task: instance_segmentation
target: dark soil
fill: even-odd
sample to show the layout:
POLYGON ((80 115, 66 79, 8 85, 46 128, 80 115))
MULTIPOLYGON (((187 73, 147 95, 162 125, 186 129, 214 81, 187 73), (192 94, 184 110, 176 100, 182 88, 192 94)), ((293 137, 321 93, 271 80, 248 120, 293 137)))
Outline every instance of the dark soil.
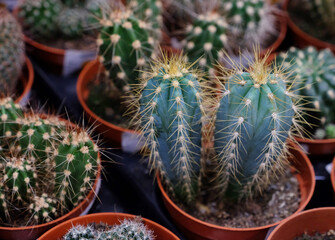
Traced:
POLYGON ((252 200, 248 200, 245 202, 238 203, 234 202, 225 203, 225 204, 214 201, 210 201, 211 197, 204 194, 202 199, 200 199, 197 205, 197 209, 187 210, 179 204, 180 207, 185 210, 191 215, 206 222, 221 226, 239 228, 245 228, 258 227, 274 223, 290 216, 298 209, 300 202, 300 192, 298 180, 291 171, 287 171, 284 175, 279 178, 275 183, 270 185, 263 193, 262 195, 252 200))
POLYGON ((310 235, 306 233, 301 236, 294 238, 294 240, 335 240, 335 230, 330 230, 326 233, 322 233, 324 234, 318 233, 318 232, 313 235, 310 235))

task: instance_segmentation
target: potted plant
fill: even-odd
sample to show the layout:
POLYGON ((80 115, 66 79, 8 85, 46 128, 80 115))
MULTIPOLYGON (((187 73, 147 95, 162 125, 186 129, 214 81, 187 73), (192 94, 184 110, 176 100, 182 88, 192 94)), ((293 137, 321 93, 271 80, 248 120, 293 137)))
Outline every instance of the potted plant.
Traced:
POLYGON ((80 239, 84 231, 87 234, 93 239, 100 239, 99 236, 103 239, 110 239, 107 237, 113 237, 116 239, 120 239, 124 236, 127 240, 130 237, 149 240, 160 239, 178 240, 179 239, 171 232, 162 226, 150 220, 129 214, 121 213, 97 213, 75 218, 67 221, 53 228, 40 237, 39 239, 55 240, 62 239, 80 239))
POLYGON ((299 47, 304 47, 311 45, 319 49, 329 48, 333 53, 335 50, 335 44, 334 40, 335 32, 334 25, 335 21, 335 17, 334 2, 331 0, 318 1, 310 0, 303 0, 295 1, 285 0, 283 4, 283 10, 286 11, 288 25, 293 39, 294 44, 299 47))
POLYGON ((162 61, 155 62, 142 80, 137 90, 133 105, 137 112, 135 116, 139 123, 149 158, 150 168, 158 173, 158 181, 165 205, 174 221, 187 238, 194 239, 240 239, 247 240, 264 239, 269 228, 276 225, 282 220, 302 210, 311 198, 315 184, 313 168, 306 155, 293 143, 294 129, 300 129, 299 122, 303 121, 299 104, 302 99, 291 91, 291 86, 279 68, 272 70, 268 69, 267 59, 258 59, 258 52, 255 56, 255 61, 248 69, 237 63, 233 70, 225 70, 221 67, 221 75, 226 77, 218 82, 219 88, 208 87, 207 81, 201 78, 201 73, 191 69, 191 65, 181 56, 163 57, 162 61), (277 211, 288 215, 278 218, 268 218, 267 215, 278 216, 275 212, 268 214, 265 208, 271 206, 271 212, 278 207, 277 196, 286 201, 291 197, 292 203, 285 202, 278 204, 285 207, 277 211), (296 186, 296 194, 287 189, 282 193, 269 192, 269 188, 273 189, 277 183, 280 190, 285 186, 296 186), (289 161, 292 165, 291 172, 288 163, 289 161), (257 198, 262 191, 262 197, 257 198))
POLYGON ((0 126, 2 150, 0 158, 1 163, 0 172, 0 234, 2 239, 35 239, 47 230, 63 221, 79 215, 84 212, 94 199, 98 190, 98 185, 101 169, 98 148, 86 131, 74 124, 54 116, 44 115, 37 115, 33 113, 24 113, 18 104, 14 104, 13 100, 9 98, 2 98, 0 102, 1 112, 1 122, 0 126))
POLYGON ((334 239, 335 235, 335 223, 333 220, 335 217, 335 207, 324 207, 322 208, 318 208, 305 211, 291 217, 283 222, 275 228, 268 238, 268 240, 290 239, 295 240, 321 239, 334 239))
POLYGON ((18 102, 24 103, 29 96, 29 93, 33 83, 34 73, 32 65, 28 58, 25 57, 24 50, 23 34, 20 25, 12 15, 6 10, 5 5, 0 4, 0 26, 1 30, 0 35, 0 62, 2 63, 0 66, 0 92, 4 95, 8 95, 15 94, 18 102))
POLYGON ((334 111, 333 107, 335 102, 334 85, 333 80, 335 76, 335 70, 332 68, 335 63, 335 58, 330 49, 318 50, 311 46, 303 49, 299 49, 292 47, 286 52, 280 53, 276 59, 277 66, 281 66, 287 70, 292 78, 297 82, 295 92, 306 97, 309 103, 304 106, 307 111, 306 117, 308 124, 306 124, 306 131, 301 135, 305 138, 298 137, 297 140, 306 151, 312 155, 321 155, 334 154, 335 150, 335 126, 334 111))

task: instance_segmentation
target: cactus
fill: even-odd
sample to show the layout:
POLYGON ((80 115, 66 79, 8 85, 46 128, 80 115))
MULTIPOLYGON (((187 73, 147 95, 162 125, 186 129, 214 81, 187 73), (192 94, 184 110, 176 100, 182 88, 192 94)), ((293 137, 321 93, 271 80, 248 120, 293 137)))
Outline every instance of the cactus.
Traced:
POLYGON ((95 231, 92 226, 86 226, 79 225, 72 227, 68 233, 63 237, 63 240, 94 240, 97 233, 95 231))
POLYGON ((10 98, 1 98, 0 101, 0 137, 1 141, 5 138, 10 138, 11 136, 15 136, 17 130, 18 130, 19 126, 18 122, 23 116, 22 110, 20 106, 20 105, 14 103, 12 99, 10 98))
POLYGON ((76 7, 84 7, 86 2, 86 0, 61 0, 64 5, 71 8, 76 7))
POLYGON ((156 169, 171 193, 175 195, 181 202, 193 202, 198 191, 198 183, 200 172, 200 162, 202 118, 202 90, 200 82, 201 78, 199 73, 190 69, 185 57, 177 56, 172 56, 169 60, 166 56, 161 60, 157 61, 146 75, 149 75, 142 80, 141 87, 137 94, 137 99, 135 103, 138 107, 138 113, 135 115, 140 117, 143 135, 146 140, 146 147, 151 150, 149 158, 152 169, 156 169))
POLYGON ((152 54, 156 44, 154 39, 149 34, 149 30, 147 24, 133 16, 129 10, 116 9, 110 14, 110 18, 106 18, 102 20, 103 26, 100 32, 100 35, 97 41, 99 48, 99 60, 105 66, 106 74, 113 80, 113 84, 123 93, 129 91, 129 84, 133 84, 137 82, 137 78, 139 73, 138 71, 144 68, 148 64, 148 59, 152 54))
POLYGON ((223 199, 242 199, 250 197, 265 189, 285 164, 288 153, 287 139, 291 139, 296 129, 300 129, 298 123, 302 121, 301 116, 301 100, 293 92, 293 82, 289 82, 279 68, 272 69, 268 67, 267 58, 260 60, 256 53, 255 60, 248 69, 238 66, 235 70, 228 72, 222 68, 221 74, 228 74, 225 84, 221 88, 221 95, 217 107, 214 136, 214 144, 219 166, 217 188, 221 190, 218 195, 223 199))
POLYGON ((335 29, 334 25, 335 23, 335 1, 333 0, 317 0, 319 1, 313 0, 307 0, 309 1, 305 1, 306 7, 310 9, 310 13, 313 18, 314 19, 318 21, 329 31, 334 33, 335 29))
POLYGON ((88 22, 89 14, 87 10, 80 8, 65 8, 60 14, 58 18, 58 25, 59 29, 63 35, 64 36, 68 38, 77 38, 83 35, 83 34, 85 30, 88 26, 88 22))
POLYGON ((55 170, 56 174, 56 183, 55 187, 57 192, 57 197, 66 209, 70 209, 84 199, 88 189, 91 189, 97 173, 97 167, 99 163, 97 162, 98 154, 97 155, 98 148, 91 140, 86 132, 79 129, 74 129, 64 136, 63 137, 61 144, 54 149, 55 161, 56 166, 55 170))
POLYGON ((186 38, 183 42, 184 48, 185 53, 187 53, 190 62, 196 62, 198 59, 197 65, 203 69, 207 69, 207 65, 211 69, 218 59, 218 54, 220 54, 220 50, 227 47, 227 28, 228 26, 224 17, 221 16, 217 13, 211 12, 207 12, 207 13, 199 15, 193 24, 188 25, 186 29, 186 38))
POLYGON ((35 37, 40 38, 51 38, 55 36, 58 31, 57 20, 60 13, 62 9, 62 3, 58 0, 24 0, 19 8, 19 17, 23 19, 23 26, 28 29, 31 34, 35 37))
POLYGON ((263 48, 265 41, 269 34, 276 34, 277 32, 275 25, 275 17, 271 14, 272 8, 271 4, 263 0, 239 0, 227 1, 225 0, 223 4, 224 10, 226 13, 228 21, 232 27, 232 31, 233 35, 242 41, 243 46, 251 47, 256 44, 260 44, 263 48))
POLYGON ((319 51, 311 46, 304 49, 290 48, 288 52, 279 54, 276 60, 277 66, 282 66, 288 70, 291 76, 296 78, 296 94, 308 97, 310 101, 309 108, 315 108, 319 111, 307 111, 306 117, 307 121, 316 125, 321 128, 325 128, 327 124, 335 123, 335 85, 334 81, 335 75, 335 58, 332 52, 328 49, 321 50, 319 51))
POLYGON ((100 23, 101 20, 105 19, 110 12, 112 12, 115 2, 111 0, 88 0, 86 4, 85 9, 87 9, 89 13, 88 20, 87 20, 90 27, 95 29, 99 29, 102 27, 100 23))
POLYGON ((34 196, 33 201, 34 202, 30 204, 29 208, 34 220, 37 224, 41 224, 43 223, 52 221, 57 215, 56 208, 57 202, 56 200, 51 198, 45 193, 40 196, 42 197, 36 196, 34 196))
POLYGON ((5 7, 0 5, 0 92, 9 94, 13 93, 13 91, 17 84, 18 79, 20 75, 22 67, 24 63, 25 55, 25 51, 23 39, 23 34, 20 26, 16 19, 7 11, 5 7))

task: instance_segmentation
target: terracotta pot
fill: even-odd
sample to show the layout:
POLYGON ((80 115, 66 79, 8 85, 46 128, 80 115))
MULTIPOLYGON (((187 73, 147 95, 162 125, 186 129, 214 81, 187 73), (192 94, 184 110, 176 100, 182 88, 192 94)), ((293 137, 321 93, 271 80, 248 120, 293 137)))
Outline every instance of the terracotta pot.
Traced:
POLYGON ((16 95, 18 96, 15 100, 16 103, 20 103, 21 105, 25 105, 27 102, 29 98, 31 89, 33 84, 34 78, 34 70, 32 64, 28 58, 26 57, 25 61, 25 65, 23 67, 21 75, 19 79, 19 86, 18 86, 16 95))
MULTIPOLYGON (((72 227, 79 224, 84 225, 91 223, 98 223, 102 222, 111 225, 118 224, 124 219, 132 219, 136 217, 133 215, 122 213, 97 213, 95 214, 91 214, 84 216, 78 217, 67 221, 51 229, 40 237, 39 240, 58 240, 62 238, 72 227)), ((150 220, 143 218, 145 224, 149 229, 153 231, 155 236, 157 240, 180 240, 173 233, 164 227, 150 220)))
POLYGON ((334 191, 334 200, 335 198, 335 156, 332 163, 332 167, 330 175, 331 179, 332 186, 334 191))
POLYGON ((334 154, 335 152, 335 139, 308 139, 296 138, 296 139, 304 150, 309 154, 312 155, 327 155, 334 154))
POLYGON ((103 68, 103 64, 100 64, 98 60, 94 60, 96 61, 89 62, 80 73, 77 83, 77 94, 79 101, 83 108, 86 116, 90 124, 96 124, 96 131, 100 133, 107 139, 111 141, 114 147, 122 147, 122 137, 126 134, 139 134, 134 131, 117 126, 103 119, 98 116, 87 106, 86 101, 89 95, 89 90, 88 86, 90 82, 94 81, 103 68))
MULTIPOLYGON (((101 174, 101 165, 98 165, 98 171, 97 176, 92 189, 88 194, 84 200, 76 207, 66 214, 54 220, 47 223, 32 226, 16 227, 6 227, 0 226, 0 240, 16 240, 21 239, 30 240, 34 240, 40 236, 45 232, 55 226, 65 221, 79 216, 83 213, 87 211, 88 208, 92 206, 94 200, 95 200, 97 192, 99 187, 101 174)), ((60 120, 65 122, 71 126, 75 126, 76 125, 64 119, 60 120)), ((43 119, 45 115, 41 114, 41 116, 43 119)), ((100 153, 98 153, 98 157, 100 160, 100 153)))
MULTIPOLYGON (((197 240, 223 240, 221 239, 230 240, 264 240, 270 227, 276 226, 284 220, 264 226, 251 228, 234 228, 219 226, 205 222, 194 217, 185 212, 176 205, 169 197, 162 186, 160 179, 157 176, 159 189, 162 193, 163 201, 167 209, 177 226, 188 239, 197 240)), ((293 154, 294 158, 290 158, 289 160, 297 171, 295 175, 300 185, 301 201, 298 209, 292 216, 303 210, 311 199, 315 186, 315 176, 313 167, 308 158, 299 148, 298 146, 292 143, 291 153, 293 154)))
POLYGON ((300 213, 287 219, 275 228, 273 232, 269 235, 268 240, 292 240, 296 237, 303 235, 305 233, 313 235, 317 232, 323 233, 327 232, 332 229, 335 229, 335 207, 325 207, 323 208, 319 208, 313 209, 306 211, 300 213))
POLYGON ((335 53, 335 45, 321 40, 316 38, 301 30, 293 21, 290 17, 289 14, 288 9, 290 1, 291 0, 285 0, 283 4, 283 9, 286 13, 287 20, 288 24, 291 34, 294 45, 295 45, 301 48, 311 45, 317 47, 315 48, 321 49, 328 48, 335 53))

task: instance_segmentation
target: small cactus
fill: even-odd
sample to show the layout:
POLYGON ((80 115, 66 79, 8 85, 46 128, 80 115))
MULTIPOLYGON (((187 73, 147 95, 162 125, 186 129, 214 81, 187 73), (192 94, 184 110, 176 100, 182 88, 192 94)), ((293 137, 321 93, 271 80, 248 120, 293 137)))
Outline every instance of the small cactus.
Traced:
POLYGON ((94 230, 92 226, 86 226, 78 225, 73 227, 69 230, 69 231, 63 238, 63 240, 94 240, 97 235, 96 231, 94 230))
POLYGON ((260 60, 256 54, 255 61, 249 68, 237 67, 233 70, 228 72, 223 68, 221 73, 229 76, 225 80, 225 85, 221 85, 221 96, 217 106, 217 111, 215 119, 214 144, 220 169, 218 173, 218 182, 219 196, 225 199, 241 199, 251 197, 264 190, 285 164, 288 153, 287 139, 291 139, 296 129, 301 130, 298 124, 300 121, 302 100, 293 91, 293 83, 287 80, 279 68, 271 69, 266 62, 268 57, 260 60))
POLYGON ((89 15, 88 11, 82 8, 65 8, 60 14, 58 18, 58 27, 63 36, 69 38, 77 38, 83 35, 85 30, 88 26, 88 21, 89 15))
POLYGON ((34 196, 33 200, 34 201, 30 204, 29 209, 36 223, 39 224, 49 222, 56 218, 57 214, 56 210, 57 202, 56 200, 49 197, 48 196, 45 192, 42 196, 34 196))
POLYGON ((19 76, 20 76, 22 67, 24 63, 25 55, 25 50, 22 30, 19 24, 15 18, 7 11, 5 7, 0 5, 0 92, 10 94, 12 94, 15 87, 16 87, 19 76))
POLYGON ((321 23, 326 30, 330 32, 334 33, 335 29, 334 24, 335 26, 335 1, 333 0, 306 0, 305 2, 304 0, 305 7, 309 9, 310 11, 310 17, 311 17, 321 23))
POLYGON ((53 37, 57 34, 58 30, 57 21, 59 15, 62 9, 62 3, 58 0, 24 0, 19 7, 19 17, 23 19, 23 26, 28 29, 31 34, 35 37, 40 38, 49 38, 49 39, 53 37))
POLYGON ((334 81, 335 75, 335 57, 329 49, 319 50, 311 46, 304 49, 290 48, 288 52, 284 53, 280 53, 276 60, 277 66, 287 69, 290 75, 296 79, 296 94, 306 96, 311 103, 307 106, 311 109, 314 108, 319 111, 311 110, 307 111, 306 118, 309 123, 312 123, 324 129, 327 124, 335 123, 335 85, 334 81))
POLYGON ((18 123, 23 116, 23 113, 21 108, 19 104, 15 104, 13 100, 12 99, 8 97, 9 98, 1 98, 0 101, 0 137, 1 141, 5 138, 9 138, 15 135, 19 127, 18 123))
POLYGON ((113 80, 113 84, 123 93, 124 93, 130 90, 129 85, 137 82, 139 71, 137 70, 142 70, 148 63, 148 61, 153 52, 156 45, 154 38, 150 37, 148 26, 145 22, 137 19, 130 10, 116 9, 109 16, 101 21, 103 26, 97 41, 99 48, 99 60, 105 67, 107 76, 108 76, 113 80))
POLYGON ((188 57, 190 62, 195 62, 198 60, 197 64, 199 68, 203 69, 207 69, 208 66, 211 69, 218 59, 221 52, 220 51, 228 45, 227 31, 228 25, 224 17, 214 12, 207 12, 207 13, 199 15, 196 19, 194 23, 190 24, 186 27, 186 37, 183 43, 184 50, 188 57))
POLYGON ((83 7, 85 4, 86 0, 61 0, 64 5, 71 8, 78 7, 83 7))
POLYGON ((198 183, 200 172, 201 133, 203 116, 201 77, 200 73, 190 69, 192 67, 187 62, 185 57, 178 56, 174 56, 169 59, 165 56, 162 60, 157 61, 147 73, 147 78, 142 79, 141 86, 137 94, 137 99, 135 104, 138 106, 138 114, 142 128, 143 135, 146 140, 146 146, 150 151, 149 161, 152 169, 156 169, 172 194, 175 194, 178 199, 183 202, 193 202, 198 191, 198 183))

